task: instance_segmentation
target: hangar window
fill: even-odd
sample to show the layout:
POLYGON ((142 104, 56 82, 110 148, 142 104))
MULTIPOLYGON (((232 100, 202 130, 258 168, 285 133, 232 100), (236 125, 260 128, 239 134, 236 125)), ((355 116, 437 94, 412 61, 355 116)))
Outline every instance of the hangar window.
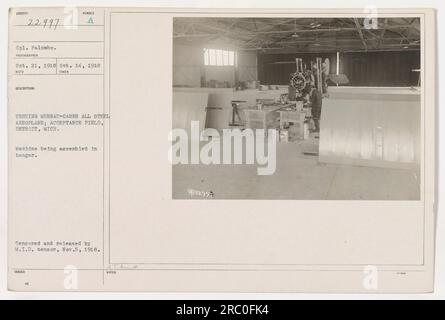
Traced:
POLYGON ((215 49, 206 49, 208 48, 204 49, 204 65, 209 66, 234 66, 235 64, 235 53, 234 51, 215 49))

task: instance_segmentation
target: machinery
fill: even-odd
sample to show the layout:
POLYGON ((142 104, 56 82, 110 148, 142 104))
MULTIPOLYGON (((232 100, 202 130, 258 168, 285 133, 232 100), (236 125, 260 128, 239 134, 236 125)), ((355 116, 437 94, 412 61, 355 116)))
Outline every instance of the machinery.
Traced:
POLYGON ((308 69, 301 58, 296 58, 296 69, 295 73, 291 74, 290 84, 289 91, 289 99, 298 101, 303 99, 305 95, 311 91, 311 88, 314 88, 323 94, 326 93, 326 80, 329 73, 329 59, 327 59, 323 62, 321 57, 317 57, 315 61, 310 61, 310 67, 308 69))
POLYGON ((327 91, 327 85, 326 81, 328 77, 330 68, 330 64, 327 58, 323 61, 321 57, 317 57, 314 61, 310 61, 308 69, 302 58, 296 58, 296 69, 295 73, 291 74, 290 81, 289 92, 288 96, 290 101, 296 101, 297 103, 302 103, 304 107, 312 111, 308 113, 308 121, 312 124, 312 116, 315 121, 315 128, 317 132, 319 129, 319 122, 322 100, 327 91))

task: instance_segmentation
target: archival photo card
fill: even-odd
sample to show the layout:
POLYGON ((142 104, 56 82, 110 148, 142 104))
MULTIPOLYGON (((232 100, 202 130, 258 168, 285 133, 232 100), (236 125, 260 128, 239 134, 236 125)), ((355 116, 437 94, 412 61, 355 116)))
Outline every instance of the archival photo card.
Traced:
POLYGON ((9 13, 8 98, 8 289, 14 291, 248 292, 399 293, 431 292, 434 286, 436 101, 435 11, 430 9, 197 9, 112 7, 12 8, 9 13))
POLYGON ((300 200, 420 200, 421 172, 421 41, 420 18, 407 16, 378 18, 346 17, 320 18, 316 17, 279 17, 272 18, 252 17, 233 18, 209 17, 179 17, 173 19, 173 125, 172 129, 173 199, 277 199, 300 200))

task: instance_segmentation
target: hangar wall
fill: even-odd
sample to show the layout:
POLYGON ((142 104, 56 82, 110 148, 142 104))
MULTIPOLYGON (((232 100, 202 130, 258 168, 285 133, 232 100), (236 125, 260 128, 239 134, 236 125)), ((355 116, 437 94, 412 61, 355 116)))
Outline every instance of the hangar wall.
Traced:
POLYGON ((235 85, 236 73, 239 81, 258 80, 257 71, 257 58, 255 53, 243 52, 238 52, 238 70, 230 66, 204 66, 203 61, 203 47, 174 44, 173 47, 173 85, 181 87, 201 87, 201 78, 208 80, 214 80, 222 82, 229 82, 233 86, 235 85))
MULTIPOLYGON (((378 87, 382 86, 395 87, 401 87, 416 86, 419 74, 410 70, 420 68, 420 51, 382 51, 380 52, 346 52, 340 54, 339 72, 346 74, 350 81, 349 86, 369 86, 378 87)), ((286 85, 289 81, 289 75, 295 71, 295 58, 303 58, 304 62, 313 60, 317 57, 330 58, 330 74, 336 73, 336 68, 337 52, 331 53, 301 53, 285 54, 258 54, 258 79, 263 84, 275 84, 286 85)))

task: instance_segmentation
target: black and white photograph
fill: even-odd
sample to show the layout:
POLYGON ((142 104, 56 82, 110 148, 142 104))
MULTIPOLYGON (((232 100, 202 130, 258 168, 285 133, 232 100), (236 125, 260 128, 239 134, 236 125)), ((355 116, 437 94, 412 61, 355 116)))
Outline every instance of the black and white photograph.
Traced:
POLYGON ((173 22, 173 119, 171 140, 172 182, 172 199, 224 199, 353 200, 420 200, 421 179, 422 129, 421 118, 422 66, 420 17, 351 17, 300 17, 174 17, 173 22))
POLYGON ((62 2, 29 7, 14 0, 3 2, 3 54, 3 121, 1 211, 0 282, 0 299, 138 298, 177 301, 158 305, 163 315, 179 318, 251 318, 298 313, 268 300, 347 299, 436 299, 444 297, 445 230, 440 208, 443 177, 440 142, 445 114, 439 110, 444 97, 441 31, 445 29, 444 2, 408 4, 400 0, 376 0, 375 4, 364 2, 235 2, 177 1, 153 3, 73 6, 62 2))

